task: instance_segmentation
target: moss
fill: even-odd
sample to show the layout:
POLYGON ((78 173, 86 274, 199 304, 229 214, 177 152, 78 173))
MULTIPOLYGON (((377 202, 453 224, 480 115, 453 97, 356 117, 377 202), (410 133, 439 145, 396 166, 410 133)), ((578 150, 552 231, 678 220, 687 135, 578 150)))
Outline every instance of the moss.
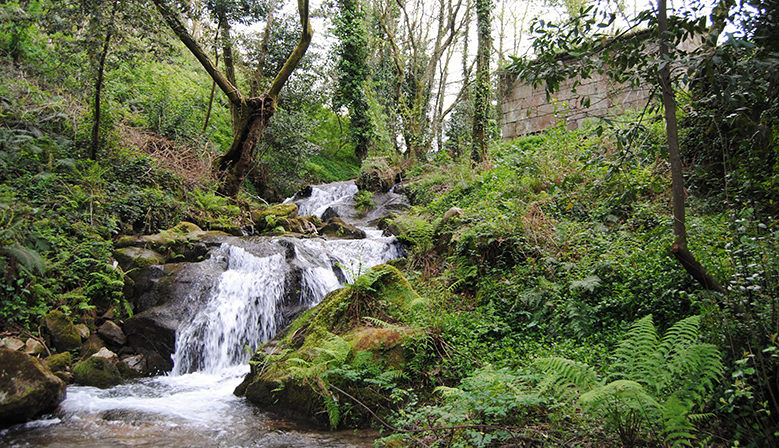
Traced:
MULTIPOLYGON (((352 285, 329 293, 320 304, 304 313, 289 326, 286 332, 263 346, 252 358, 253 369, 236 392, 259 405, 292 417, 304 417, 323 425, 329 423, 325 396, 333 392, 326 387, 328 383, 348 391, 362 401, 379 409, 386 405, 386 400, 375 391, 339 376, 333 369, 340 367, 364 372, 368 375, 379 376, 388 369, 403 370, 405 366, 404 342, 417 332, 403 322, 407 310, 423 301, 397 269, 388 265, 380 265, 372 269, 352 285), (385 328, 374 328, 365 326, 365 317, 376 318, 392 324, 385 328), (333 352, 340 352, 344 357, 332 356, 333 352), (321 375, 324 370, 330 370, 326 376, 321 375)), ((365 425, 371 418, 360 409, 353 408, 347 413, 352 417, 339 425, 353 427, 365 425)), ((352 404, 341 403, 348 408, 352 404)))
POLYGON ((53 372, 57 372, 64 371, 71 366, 72 361, 72 357, 70 352, 65 352, 50 356, 45 359, 45 362, 48 368, 53 372))
POLYGON ((72 321, 61 311, 55 310, 49 313, 45 319, 47 328, 52 337, 54 346, 61 352, 73 350, 80 347, 81 343, 81 337, 72 321))
POLYGON ((122 383, 122 378, 116 366, 104 358, 92 357, 78 364, 73 367, 74 380, 76 384, 87 386, 91 386, 105 389, 122 383))

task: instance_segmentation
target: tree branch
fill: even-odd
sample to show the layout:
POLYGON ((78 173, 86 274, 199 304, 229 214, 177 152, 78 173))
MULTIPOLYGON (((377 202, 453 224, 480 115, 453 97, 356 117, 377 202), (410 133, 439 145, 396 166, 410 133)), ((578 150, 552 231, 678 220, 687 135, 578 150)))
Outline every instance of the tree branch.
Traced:
POLYGON ((165 21, 177 36, 199 61, 209 75, 225 94, 232 103, 239 104, 243 102, 244 98, 238 90, 212 63, 206 54, 200 46, 189 33, 186 28, 179 19, 177 14, 172 11, 165 0, 152 0, 165 21))
POLYGON ((274 80, 268 92, 268 95, 275 103, 282 88, 304 55, 312 39, 313 31, 309 19, 309 0, 298 0, 298 6, 302 29, 300 41, 274 80))

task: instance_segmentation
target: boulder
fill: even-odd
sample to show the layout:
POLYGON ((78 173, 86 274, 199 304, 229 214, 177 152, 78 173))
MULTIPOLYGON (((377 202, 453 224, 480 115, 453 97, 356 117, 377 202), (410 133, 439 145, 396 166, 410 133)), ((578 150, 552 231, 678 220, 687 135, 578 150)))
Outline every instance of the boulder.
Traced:
POLYGON ((140 374, 144 374, 147 370, 146 358, 141 354, 137 354, 139 355, 134 355, 125 357, 120 361, 124 364, 130 369, 140 374))
POLYGON ((66 396, 66 386, 64 382, 54 375, 41 360, 27 355, 21 352, 0 347, 0 426, 23 422, 40 414, 53 411, 66 396))
POLYGON ((72 361, 72 357, 70 352, 64 352, 47 357, 44 361, 49 369, 53 372, 57 372, 66 371, 71 365, 72 361))
POLYGON ((165 263, 166 259, 163 255, 152 250, 133 246, 120 248, 114 251, 113 256, 130 278, 137 281, 137 277, 147 268, 153 265, 161 265, 165 263))
POLYGON ((42 343, 35 339, 30 338, 25 342, 24 352, 29 355, 34 356, 42 355, 46 352, 46 348, 42 343))
POLYGON ((379 157, 366 160, 363 163, 358 177, 355 183, 360 190, 375 192, 388 192, 394 186, 398 171, 394 168, 390 166, 386 158, 379 157))
POLYGON ((305 235, 310 234, 317 235, 317 229, 313 223, 302 217, 297 217, 295 218, 281 218, 277 221, 277 225, 282 227, 287 232, 297 233, 305 235))
POLYGON ((340 218, 334 217, 325 225, 318 230, 318 233, 323 236, 334 237, 346 239, 362 239, 366 238, 366 234, 363 230, 351 225, 344 223, 340 218))
POLYGON ((69 351, 81 347, 81 337, 72 321, 62 312, 57 310, 53 310, 46 316, 45 321, 48 331, 52 338, 52 342, 55 348, 60 352, 69 351))
POLYGON ((20 350, 25 347, 25 343, 19 339, 11 337, 7 337, 2 339, 0 346, 15 351, 20 350))
POLYGON ((316 366, 349 367, 353 371, 361 371, 368 375, 379 375, 388 370, 405 371, 406 361, 404 346, 411 338, 421 336, 421 331, 412 329, 403 323, 404 317, 415 307, 425 303, 398 270, 389 265, 380 265, 371 269, 353 286, 330 292, 319 305, 307 311, 283 332, 265 344, 254 354, 250 372, 235 392, 264 408, 291 417, 308 419, 318 424, 342 427, 360 427, 370 424, 371 416, 360 408, 352 407, 348 418, 337 422, 329 421, 326 402, 328 390, 322 389, 323 381, 336 385, 381 414, 389 411, 386 407, 386 400, 359 382, 355 382, 332 371, 324 381, 317 373, 316 366), (388 327, 369 327, 364 324, 372 319, 387 322, 388 327), (306 368, 296 370, 295 366, 309 366, 311 377, 306 377, 306 368))
POLYGON ((98 335, 102 337, 108 343, 116 346, 120 346, 124 345, 127 341, 126 337, 121 328, 117 324, 112 321, 108 320, 103 323, 97 330, 98 335))
POLYGON ((458 207, 452 207, 444 214, 443 221, 444 222, 454 218, 458 218, 464 215, 464 210, 458 207))
POLYGON ((116 366, 109 360, 105 358, 93 356, 77 364, 73 368, 74 382, 79 385, 97 387, 102 389, 106 389, 122 383, 122 378, 116 366))
POLYGON ((274 205, 262 211, 256 212, 253 213, 253 220, 258 230, 272 229, 279 225, 278 221, 283 218, 291 219, 297 217, 298 205, 292 202, 285 203, 274 205))

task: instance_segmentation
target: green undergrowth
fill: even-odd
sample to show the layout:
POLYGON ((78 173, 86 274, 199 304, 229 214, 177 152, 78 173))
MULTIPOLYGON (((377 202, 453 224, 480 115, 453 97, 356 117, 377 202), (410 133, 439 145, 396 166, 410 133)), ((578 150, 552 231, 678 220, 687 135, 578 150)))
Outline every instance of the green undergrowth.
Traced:
MULTIPOLYGON (((447 442, 437 431, 431 446, 496 446, 520 435, 550 447, 596 423, 600 429, 586 436, 596 444, 619 445, 709 443, 719 437, 759 445, 775 439, 777 405, 772 390, 779 359, 774 323, 779 322, 776 294, 779 278, 774 262, 779 255, 777 219, 749 206, 714 212, 704 198, 689 197, 687 219, 689 247, 701 262, 722 284, 730 285, 727 297, 705 291, 678 265, 671 252, 673 237, 668 169, 664 156, 663 123, 653 122, 641 129, 643 137, 628 147, 619 128, 602 134, 595 125, 571 132, 559 126, 544 133, 492 145, 489 166, 474 171, 466 162, 416 168, 419 176, 404 187, 414 205, 407 215, 393 220, 411 249, 403 270, 422 296, 431 298, 436 313, 426 322, 446 349, 446 355, 421 367, 437 385, 456 389, 417 405, 396 420, 403 427, 490 425, 446 433, 454 437, 447 442), (636 322, 651 315, 659 334, 690 318, 701 319, 695 342, 708 343, 722 355, 722 369, 707 373, 710 384, 696 396, 694 411, 689 403, 658 401, 651 421, 637 419, 631 403, 617 406, 615 413, 597 413, 592 406, 568 409, 555 397, 528 398, 536 384, 548 375, 536 365, 537 358, 564 359, 587 366, 602 378, 615 368, 614 353, 636 322), (490 414, 483 399, 524 403, 523 410, 507 415, 490 414), (475 388, 470 384, 503 377, 511 389, 475 388), (680 432, 672 432, 671 418, 665 411, 689 416, 675 420, 680 432), (533 431, 514 433, 505 429, 533 425, 533 431)), ((610 385, 641 392, 630 383, 610 385)), ((641 385, 646 378, 630 377, 641 385)))

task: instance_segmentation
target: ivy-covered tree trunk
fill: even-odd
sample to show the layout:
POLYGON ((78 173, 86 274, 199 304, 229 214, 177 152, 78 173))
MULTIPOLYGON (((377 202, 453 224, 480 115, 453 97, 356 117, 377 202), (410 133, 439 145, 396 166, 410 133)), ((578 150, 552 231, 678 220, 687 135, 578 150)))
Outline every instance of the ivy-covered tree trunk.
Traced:
MULTIPOLYGON (((256 162, 256 148, 264 129, 275 111, 280 91, 304 55, 311 41, 313 34, 309 21, 309 0, 298 0, 298 7, 302 28, 300 41, 275 78, 267 92, 255 97, 248 97, 242 94, 236 86, 232 64, 232 57, 225 54, 226 76, 216 69, 204 51, 189 33, 180 20, 177 14, 172 11, 165 0, 152 0, 168 25, 201 64, 209 75, 214 80, 230 101, 232 114, 234 121, 234 139, 229 150, 219 159, 216 165, 217 176, 224 179, 218 190, 220 194, 233 198, 239 193, 244 181, 256 162)), ((228 25, 223 25, 222 31, 224 40, 228 25)))
MULTIPOLYGON (((665 114, 669 161, 671 170, 672 182, 673 208, 674 224, 673 229, 676 240, 671 248, 675 257, 687 272, 706 289, 726 293, 722 287, 695 258, 688 248, 685 219, 685 192, 678 134, 678 126, 676 116, 676 107, 673 88, 670 75, 670 60, 660 68, 660 83, 665 114)), ((666 0, 658 0, 658 31, 660 35, 660 60, 666 60, 669 51, 668 44, 668 24, 666 4, 666 0)))
POLYGON ((374 136, 374 128, 370 113, 370 108, 366 95, 365 90, 370 71, 368 63, 368 42, 366 34, 364 14, 361 8, 359 0, 338 0, 338 14, 335 21, 335 33, 340 41, 338 52, 339 59, 336 69, 338 73, 338 86, 334 100, 337 109, 342 105, 349 108, 351 140, 355 147, 355 155, 361 160, 366 157, 374 136))
POLYGON ((487 137, 486 133, 490 112, 490 53, 492 45, 491 30, 491 18, 492 0, 476 0, 477 32, 478 40, 476 80, 474 86, 474 108, 471 159, 478 163, 487 159, 487 137))

